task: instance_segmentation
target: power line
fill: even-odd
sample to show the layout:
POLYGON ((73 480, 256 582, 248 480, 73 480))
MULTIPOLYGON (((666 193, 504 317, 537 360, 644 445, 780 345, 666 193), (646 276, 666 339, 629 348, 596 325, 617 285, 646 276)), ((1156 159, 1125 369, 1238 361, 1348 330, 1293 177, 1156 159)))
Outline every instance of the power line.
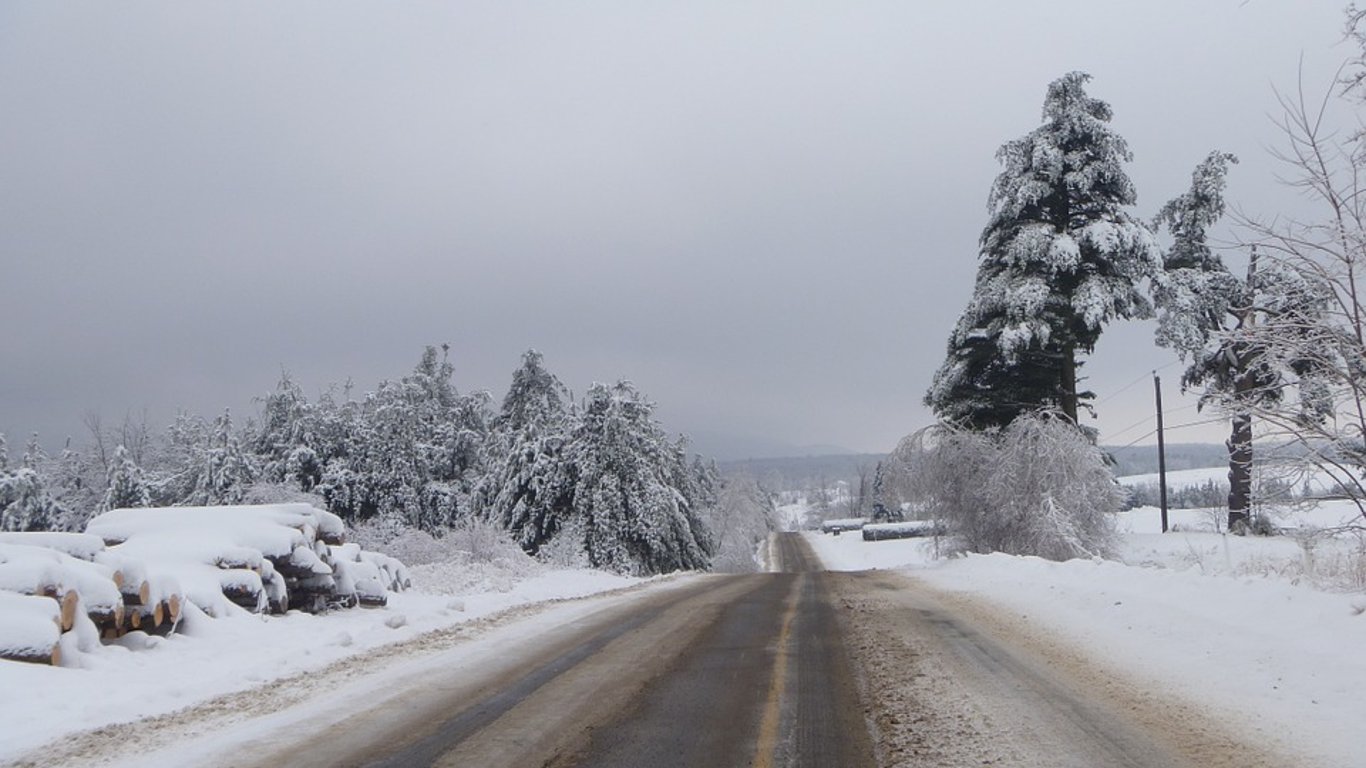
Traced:
MULTIPOLYGON (((1136 422, 1120 430, 1113 432, 1107 434, 1107 439, 1113 440, 1126 433, 1131 431, 1136 428, 1155 421, 1155 415, 1148 415, 1136 422)), ((1163 415, 1168 416, 1200 407, 1198 403, 1177 407, 1163 410, 1163 415)), ((1154 431, 1148 434, 1155 434, 1155 429, 1154 431)))
MULTIPOLYGON (((1226 420, 1223 416, 1214 418, 1165 427, 1167 431, 1222 422, 1226 420)), ((1154 429, 1137 438, 1131 442, 1119 448, 1121 450, 1125 448, 1132 447, 1140 441, 1156 434, 1158 430, 1154 429)))
POLYGON ((1150 415, 1144 417, 1138 421, 1128 426, 1123 429, 1108 435, 1109 439, 1113 439, 1134 429, 1149 423, 1155 420, 1154 416, 1150 415))
POLYGON ((1173 361, 1152 371, 1146 372, 1140 375, 1132 381, 1104 398, 1096 402, 1095 405, 1101 405, 1144 381, 1148 380, 1156 372, 1165 370, 1180 363, 1179 359, 1178 361, 1173 361))

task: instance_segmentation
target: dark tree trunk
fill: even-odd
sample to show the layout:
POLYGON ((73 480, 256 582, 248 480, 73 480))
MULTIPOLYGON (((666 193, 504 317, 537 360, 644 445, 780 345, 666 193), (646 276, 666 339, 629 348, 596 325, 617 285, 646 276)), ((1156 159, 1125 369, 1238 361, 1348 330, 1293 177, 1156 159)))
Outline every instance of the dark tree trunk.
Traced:
POLYGON ((1075 424, 1079 424, 1078 412, 1077 375, 1077 368, 1075 356, 1075 344, 1068 343, 1063 347, 1060 365, 1060 382, 1059 404, 1064 414, 1075 424))
POLYGON ((1228 478, 1231 485, 1228 497, 1228 531, 1233 532, 1244 530, 1250 524, 1252 443, 1252 419, 1250 414, 1242 413, 1232 418, 1232 433, 1226 444, 1230 457, 1228 478))
MULTIPOLYGON (((1228 531, 1233 532, 1244 532, 1251 522, 1253 435, 1251 414, 1245 411, 1233 416, 1231 436, 1226 443, 1230 458, 1229 473, 1230 489, 1228 499, 1228 531)), ((1233 348, 1234 402, 1245 403, 1256 396, 1257 383, 1253 355, 1247 348, 1233 348)), ((1247 306, 1236 312, 1238 329, 1249 328, 1256 323, 1254 288, 1258 257, 1256 246, 1252 247, 1246 284, 1249 291, 1247 306)))

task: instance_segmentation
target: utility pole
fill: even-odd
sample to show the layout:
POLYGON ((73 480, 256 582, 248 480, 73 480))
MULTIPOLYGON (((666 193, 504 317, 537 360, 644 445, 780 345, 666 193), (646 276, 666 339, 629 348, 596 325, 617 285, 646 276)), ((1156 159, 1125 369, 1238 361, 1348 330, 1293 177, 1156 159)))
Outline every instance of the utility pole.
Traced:
POLYGON ((1153 373, 1155 390, 1157 426, 1159 477, 1160 503, 1161 513, 1161 529, 1163 533, 1168 532, 1168 508, 1163 421, 1163 412, 1161 395, 1160 378, 1155 370, 1153 373))

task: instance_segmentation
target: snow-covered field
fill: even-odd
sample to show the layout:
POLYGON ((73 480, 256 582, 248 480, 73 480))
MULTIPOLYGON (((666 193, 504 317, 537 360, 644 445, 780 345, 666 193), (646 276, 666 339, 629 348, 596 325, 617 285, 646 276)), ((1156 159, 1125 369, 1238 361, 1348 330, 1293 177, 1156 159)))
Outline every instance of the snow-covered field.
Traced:
POLYGON ((555 570, 529 560, 515 568, 496 568, 486 564, 413 566, 414 590, 390 595, 387 608, 341 610, 319 616, 294 612, 283 616, 237 615, 213 620, 201 615, 187 618, 181 632, 165 638, 130 635, 156 648, 131 649, 112 644, 80 657, 82 668, 54 667, 8 662, 0 665, 0 764, 65 734, 166 714, 226 694, 262 688, 264 697, 281 693, 266 689, 271 682, 320 670, 344 659, 523 605, 590 595, 632 586, 643 581, 590 570, 555 570))
MULTIPOLYGON (((933 540, 915 539, 865 542, 856 534, 806 534, 827 567, 838 570, 898 568, 940 589, 968 593, 992 602, 1036 628, 1074 644, 1122 677, 1151 682, 1214 715, 1306 759, 1303 765, 1366 766, 1358 713, 1366 683, 1366 581, 1361 581, 1362 540, 1351 538, 1316 543, 1310 552, 1294 539, 1228 536, 1194 530, 1161 534, 1157 509, 1145 508, 1123 513, 1120 561, 1077 560, 1061 563, 998 554, 936 559, 933 540), (1354 591, 1347 572, 1357 571, 1354 591)), ((1352 510, 1331 504, 1300 514, 1303 522, 1327 525, 1339 522, 1352 510)), ((1173 521, 1198 529, 1205 513, 1196 510, 1175 512, 1173 521)))

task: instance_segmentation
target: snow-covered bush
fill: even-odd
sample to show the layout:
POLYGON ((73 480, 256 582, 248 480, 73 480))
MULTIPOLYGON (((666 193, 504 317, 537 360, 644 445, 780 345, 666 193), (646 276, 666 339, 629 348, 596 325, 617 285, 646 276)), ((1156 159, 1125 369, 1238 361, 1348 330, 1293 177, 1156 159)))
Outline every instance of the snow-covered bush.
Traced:
POLYGON ((504 559, 521 559, 526 555, 513 540, 508 531, 493 523, 476 519, 467 519, 448 530, 442 538, 449 541, 451 547, 466 554, 470 563, 489 563, 504 559))
POLYGON ((536 556, 539 561, 556 568, 584 569, 592 567, 587 551, 584 546, 584 533, 581 522, 578 518, 569 518, 555 537, 539 549, 536 556))
POLYGON ((450 528, 436 530, 435 534, 407 526, 392 518, 380 518, 353 526, 350 538, 363 548, 389 555, 411 566, 442 563, 467 564, 485 564, 503 560, 525 560, 527 556, 516 543, 509 532, 495 523, 476 519, 465 520, 450 528))
POLYGON ((379 518, 352 526, 350 539, 365 549, 380 552, 396 558, 409 565, 416 565, 456 560, 462 556, 456 550, 455 541, 446 537, 438 538, 423 530, 404 526, 390 518, 379 518))
POLYGON ((708 508, 706 521, 716 541, 716 551, 712 561, 712 569, 717 572, 732 573, 754 572, 760 568, 755 555, 758 547, 776 527, 776 508, 770 495, 753 476, 746 474, 735 474, 724 479, 715 505, 708 508))
POLYGON ((1111 555, 1114 542, 1114 513, 1118 511, 1122 494, 1105 463, 1103 455, 1070 421, 1058 415, 1046 412, 1019 417, 1001 431, 967 432, 940 425, 913 435, 898 453, 911 462, 910 473, 916 504, 932 518, 944 522, 950 538, 949 552, 1000 552, 1056 559, 1111 555))

